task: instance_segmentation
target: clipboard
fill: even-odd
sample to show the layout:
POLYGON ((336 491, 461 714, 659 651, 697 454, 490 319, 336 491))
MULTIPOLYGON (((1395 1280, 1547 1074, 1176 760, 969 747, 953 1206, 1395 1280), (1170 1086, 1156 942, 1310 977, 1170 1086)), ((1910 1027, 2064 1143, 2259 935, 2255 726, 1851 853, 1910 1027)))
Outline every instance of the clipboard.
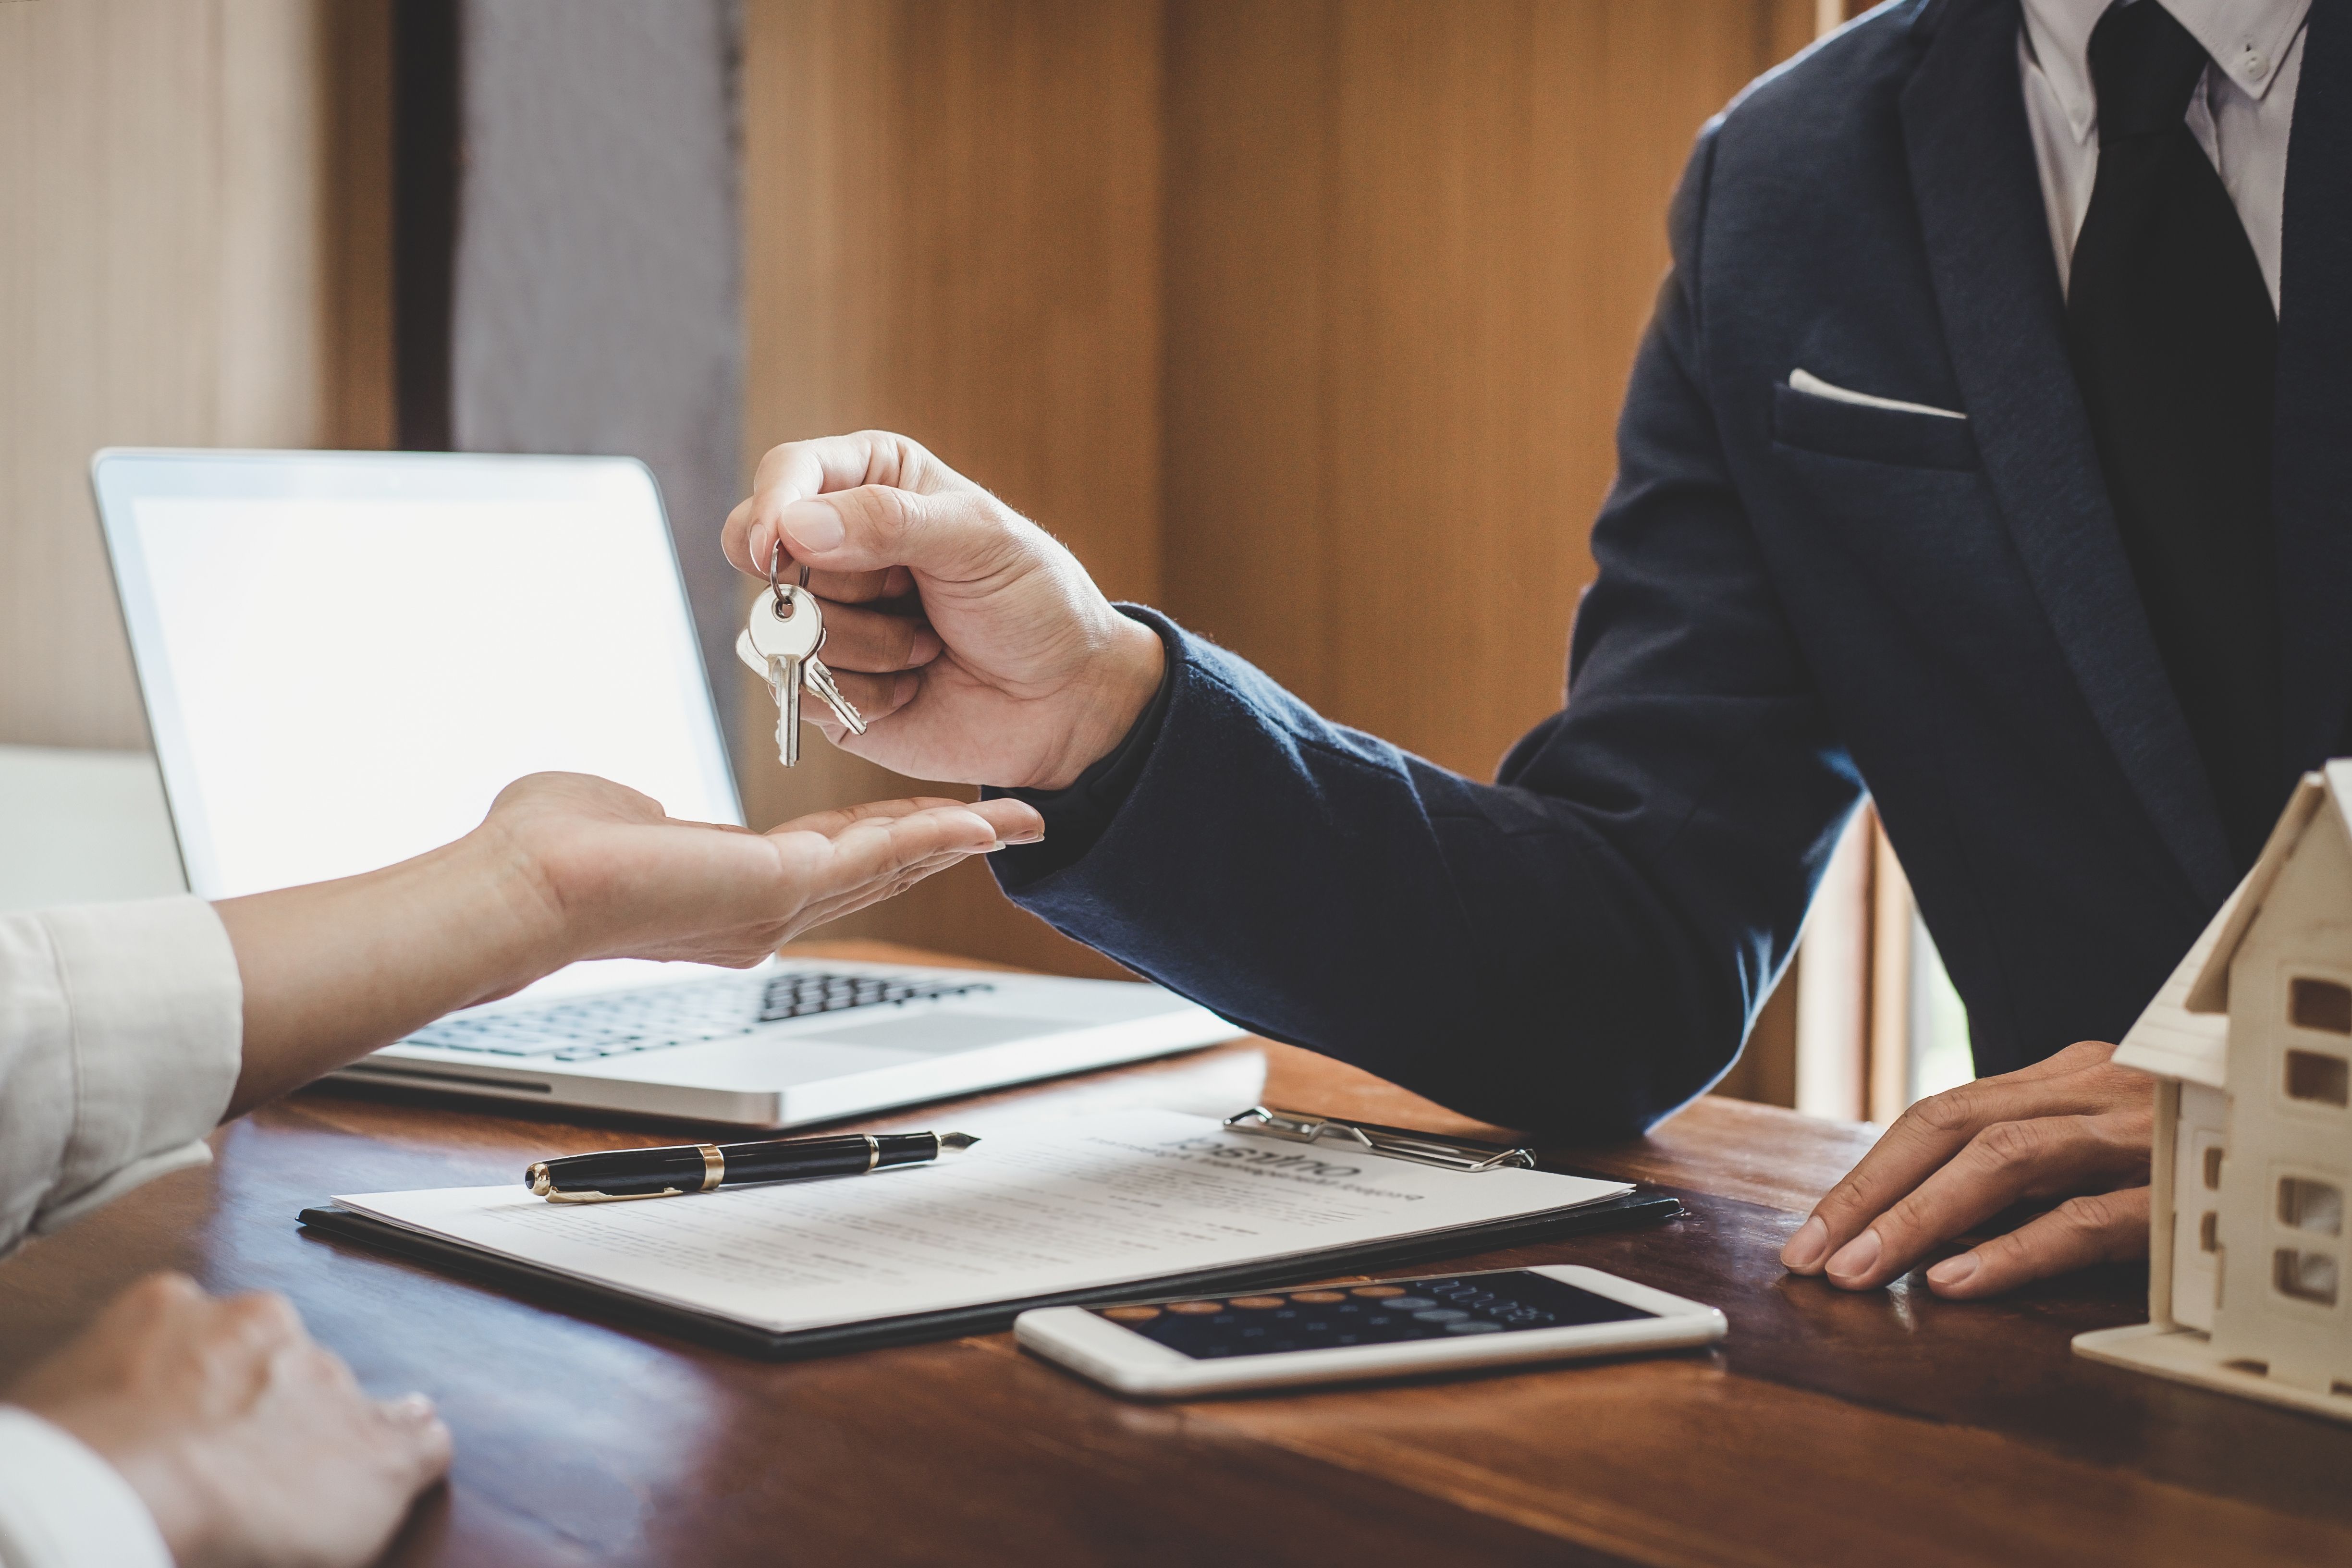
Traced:
MULTIPOLYGON (((1349 1273, 1394 1268, 1672 1219, 1685 1212, 1671 1195, 1638 1190, 1596 1202, 1423 1234, 1175 1274, 1140 1277, 1094 1288, 782 1331, 602 1284, 465 1243, 426 1234, 331 1204, 301 1209, 298 1221, 310 1232, 388 1252, 548 1306, 761 1359, 781 1361, 999 1331, 1029 1309, 1194 1294, 1222 1294, 1293 1287, 1349 1273)), ((1473 1174, 1484 1170, 1534 1167, 1531 1151, 1259 1106, 1224 1120, 1231 1131, 1300 1142, 1332 1142, 1473 1174)))

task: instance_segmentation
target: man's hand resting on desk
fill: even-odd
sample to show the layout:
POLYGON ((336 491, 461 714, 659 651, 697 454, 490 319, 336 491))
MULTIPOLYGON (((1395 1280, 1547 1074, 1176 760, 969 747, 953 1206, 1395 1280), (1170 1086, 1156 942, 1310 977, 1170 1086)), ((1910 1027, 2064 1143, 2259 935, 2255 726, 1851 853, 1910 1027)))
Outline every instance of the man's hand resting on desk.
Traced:
POLYGON ((312 1342, 284 1299, 257 1294, 214 1300, 184 1276, 158 1274, 131 1286, 67 1346, 40 1363, 8 1394, 10 1401, 70 1434, 112 1466, 145 1504, 179 1568, 352 1568, 377 1558, 419 1491, 441 1479, 450 1460, 450 1435, 422 1394, 381 1403, 362 1393, 341 1360, 312 1342))
POLYGON ((1118 743, 1158 691, 1165 653, 1157 633, 1116 611, 1074 557, 1054 539, 906 437, 871 432, 778 446, 761 461, 751 496, 733 510, 723 533, 728 556, 740 569, 764 580, 772 558, 789 580, 811 567, 810 590, 825 601, 824 660, 870 727, 864 737, 848 737, 817 702, 802 709, 840 747, 911 776, 997 785, 1060 789, 1118 743))
POLYGON ((1849 1289, 1874 1289, 1904 1274, 1929 1251, 2017 1205, 2063 1200, 2015 1229, 1931 1267, 1925 1277, 1937 1294, 1958 1300, 1990 1296, 2057 1273, 2146 1254, 2148 1239, 2152 1079, 2111 1063, 2114 1045, 2082 1041, 2030 1068, 1964 1085, 1923 1100, 1899 1117, 1849 1175, 1826 1195, 1782 1249, 1783 1265, 1849 1289))

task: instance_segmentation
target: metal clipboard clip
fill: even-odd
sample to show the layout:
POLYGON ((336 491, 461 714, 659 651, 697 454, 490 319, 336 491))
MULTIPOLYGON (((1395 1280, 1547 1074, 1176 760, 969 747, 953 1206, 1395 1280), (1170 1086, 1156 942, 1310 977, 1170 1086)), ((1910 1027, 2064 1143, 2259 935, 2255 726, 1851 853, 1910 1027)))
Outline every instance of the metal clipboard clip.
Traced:
POLYGON ((1475 1140, 1442 1138, 1430 1133, 1376 1124, 1348 1122, 1313 1113, 1256 1106, 1226 1118, 1222 1125, 1228 1131, 1297 1142, 1343 1145, 1418 1163, 1472 1173, 1504 1168, 1535 1168, 1537 1158, 1529 1149, 1475 1140))

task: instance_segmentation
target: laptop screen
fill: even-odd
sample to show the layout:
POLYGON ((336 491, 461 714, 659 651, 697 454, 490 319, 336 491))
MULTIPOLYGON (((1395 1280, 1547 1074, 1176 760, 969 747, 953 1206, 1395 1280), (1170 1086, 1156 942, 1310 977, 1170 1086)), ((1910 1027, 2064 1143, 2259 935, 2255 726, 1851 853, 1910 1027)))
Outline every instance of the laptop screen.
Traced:
MULTIPOLYGON (((644 792, 678 818, 742 822, 662 505, 649 472, 631 459, 457 455, 110 451, 93 470, 132 648, 192 891, 215 899, 356 873, 413 856, 460 836, 480 821, 499 788, 525 773, 553 769, 598 774, 644 792)), ((599 964, 560 989, 625 978, 599 964)))

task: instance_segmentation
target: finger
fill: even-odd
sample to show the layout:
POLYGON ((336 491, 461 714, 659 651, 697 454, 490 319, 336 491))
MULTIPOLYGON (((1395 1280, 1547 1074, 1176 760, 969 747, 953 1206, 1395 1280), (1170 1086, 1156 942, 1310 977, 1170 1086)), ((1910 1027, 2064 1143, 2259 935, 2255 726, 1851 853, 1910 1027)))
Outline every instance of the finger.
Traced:
POLYGON ((879 454, 866 432, 855 435, 782 444, 764 454, 755 472, 752 493, 731 510, 722 531, 722 549, 737 569, 756 576, 765 575, 774 538, 772 515, 780 508, 834 489, 866 483, 879 454))
POLYGON ((307 1342, 308 1337, 297 1310, 287 1298, 278 1293, 256 1291, 232 1297, 220 1303, 221 1321, 241 1342, 256 1350, 266 1351, 307 1342))
POLYGON ((1979 1133, 1958 1153, 1829 1258, 1823 1270, 1831 1282, 1845 1289, 1873 1289, 1905 1272, 1937 1244, 1966 1232, 2023 1198, 2113 1184, 2123 1176, 2146 1180, 2147 1147, 2146 1122, 2126 1114, 2096 1117, 2061 1117, 1998 1123, 1979 1133))
POLYGON ((2004 1082, 2022 1082, 2053 1078, 2106 1065, 2117 1048, 2114 1043, 2092 1040, 2075 1042, 2040 1061, 2002 1075, 1990 1081, 2004 1082))
POLYGON ((877 818, 898 818, 943 807, 969 807, 971 803, 950 797, 907 797, 866 802, 809 814, 790 820, 769 830, 772 835, 796 832, 816 833, 831 837, 857 823, 877 818))
POLYGON ((752 496, 730 514, 721 538, 730 560, 745 572, 763 575, 777 531, 775 525, 782 510, 825 493, 874 484, 921 490, 959 479, 918 443, 887 432, 871 431, 783 444, 764 455, 755 474, 752 496))
POLYGON ((854 826, 887 819, 895 820, 937 811, 975 814, 998 829, 998 839, 1004 842, 1030 842, 1043 836, 1044 820, 1034 807, 1010 797, 971 802, 948 797, 915 797, 872 802, 811 814, 777 826, 771 834, 805 832, 837 837, 854 826))
POLYGON ((110 1309, 144 1317, 180 1312, 198 1304, 209 1304, 210 1299, 191 1277, 175 1270, 165 1270, 144 1276, 122 1292, 110 1309))
POLYGON ((943 651, 943 642, 928 624, 916 618, 845 605, 826 605, 824 619, 824 663, 837 674, 848 671, 884 673, 916 668, 929 662, 943 651))
POLYGON ((911 574, 904 566, 893 566, 881 571, 845 573, 812 570, 806 588, 826 602, 827 626, 829 632, 834 624, 831 617, 835 605, 861 605, 912 598, 918 591, 911 574))
POLYGON ((778 509, 774 516, 788 551, 799 561, 827 571, 864 572, 904 564, 920 577, 964 583, 983 581, 1011 567, 1028 526, 978 489, 927 494, 877 483, 802 500, 778 509))
POLYGON ((1987 1126, 2048 1116, 2095 1113, 2109 1109, 2117 1098, 2105 1070, 2092 1073, 2079 1066, 2062 1072, 2036 1073, 2032 1069, 1965 1084, 1922 1100, 1903 1113, 1848 1174, 1824 1196, 1782 1249, 1783 1265, 1800 1273, 1818 1273, 1828 1258, 1938 1168, 1987 1126))
POLYGON ((758 495, 739 503, 722 532, 722 543, 732 562, 756 580, 796 583, 825 600, 855 604, 907 595, 915 592, 911 575, 902 570, 848 573, 810 571, 806 583, 799 583, 803 565, 793 557, 789 547, 778 552, 772 530, 764 530, 756 543, 745 540, 739 561, 732 541, 744 533, 758 495))
POLYGON ((439 1415, 433 1401, 420 1392, 377 1404, 376 1412, 390 1444, 406 1458, 411 1468, 411 1485, 420 1490, 446 1473, 452 1455, 453 1445, 450 1431, 439 1415))
POLYGON ((2075 1197, 2013 1231, 1936 1265, 1926 1273, 1928 1285, 1938 1295, 1958 1300, 1997 1295, 2040 1279, 2105 1262, 2130 1259, 2144 1255, 2149 1239, 2150 1188, 2142 1186, 2075 1197))
POLYGON ((1045 823, 1041 814, 1028 803, 1008 798, 999 797, 971 804, 968 808, 981 816, 995 827, 999 843, 1022 844, 1039 842, 1045 836, 1045 823))
POLYGON ((799 909, 889 879, 932 855, 950 852, 975 853, 996 847, 995 826, 965 804, 956 803, 895 816, 879 814, 856 820, 826 835, 808 830, 776 830, 769 836, 788 867, 799 863, 786 874, 799 890, 799 909))

